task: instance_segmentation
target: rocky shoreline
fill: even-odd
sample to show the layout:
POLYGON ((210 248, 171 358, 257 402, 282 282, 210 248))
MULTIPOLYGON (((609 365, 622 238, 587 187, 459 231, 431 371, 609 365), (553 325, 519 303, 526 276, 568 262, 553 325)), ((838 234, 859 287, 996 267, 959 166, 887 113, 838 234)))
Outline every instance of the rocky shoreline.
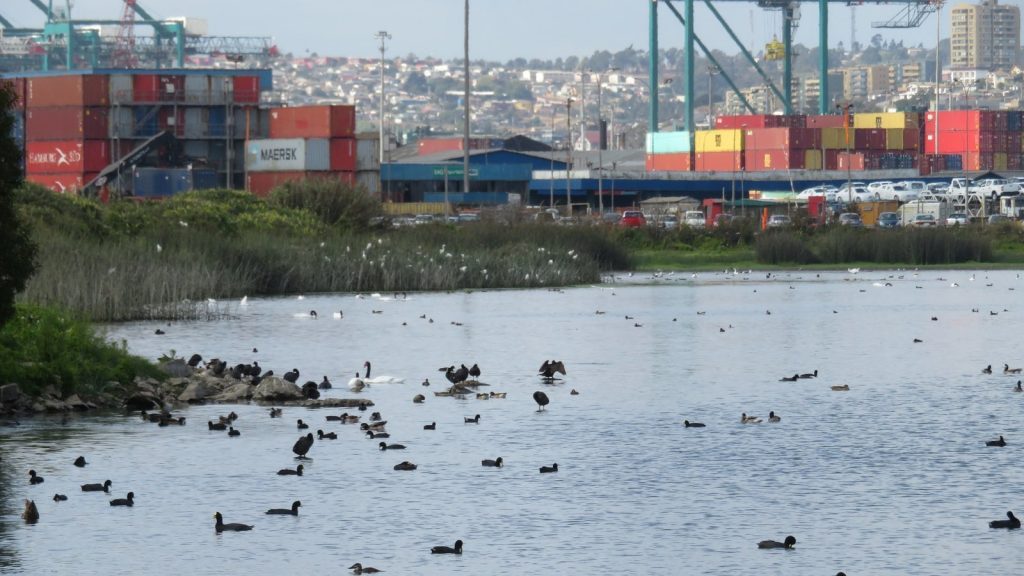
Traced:
POLYGON ((108 382, 104 391, 96 394, 77 393, 64 396, 56 386, 49 386, 36 396, 25 395, 16 383, 0 384, 0 416, 6 416, 122 409, 156 411, 177 409, 185 405, 206 404, 244 404, 248 403, 315 408, 354 408, 374 406, 373 402, 367 399, 343 398, 310 399, 303 391, 302 387, 275 376, 263 377, 256 385, 248 375, 237 379, 226 373, 218 376, 211 370, 190 367, 180 358, 160 365, 169 376, 164 382, 153 378, 137 378, 131 383, 108 382))

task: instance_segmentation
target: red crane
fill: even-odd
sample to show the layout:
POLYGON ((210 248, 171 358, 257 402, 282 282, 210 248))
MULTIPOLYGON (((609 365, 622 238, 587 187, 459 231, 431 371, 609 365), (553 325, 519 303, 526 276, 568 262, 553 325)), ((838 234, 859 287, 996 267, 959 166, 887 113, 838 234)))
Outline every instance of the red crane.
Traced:
POLYGON ((116 42, 114 52, 112 56, 112 63, 114 67, 121 68, 134 68, 137 64, 137 58, 135 50, 135 17, 136 13, 135 8, 136 0, 124 0, 124 9, 120 23, 120 27, 116 38, 116 42))

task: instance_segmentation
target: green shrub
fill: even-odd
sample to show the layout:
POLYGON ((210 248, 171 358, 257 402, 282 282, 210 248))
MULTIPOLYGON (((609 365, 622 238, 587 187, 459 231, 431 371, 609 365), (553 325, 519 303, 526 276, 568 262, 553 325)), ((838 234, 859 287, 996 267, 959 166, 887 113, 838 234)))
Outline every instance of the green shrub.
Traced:
POLYGON ((350 231, 364 231, 370 228, 373 220, 382 214, 382 208, 379 200, 360 187, 355 187, 334 179, 307 179, 307 180, 288 182, 274 189, 270 196, 270 203, 275 206, 312 212, 326 225, 350 231))

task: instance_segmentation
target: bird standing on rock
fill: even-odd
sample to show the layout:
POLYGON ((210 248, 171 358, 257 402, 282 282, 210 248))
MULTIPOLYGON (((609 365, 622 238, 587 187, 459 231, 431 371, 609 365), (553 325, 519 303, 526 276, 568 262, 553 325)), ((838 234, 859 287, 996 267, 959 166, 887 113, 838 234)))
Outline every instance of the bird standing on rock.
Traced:
POLYGON ((299 371, 297 368, 293 368, 292 370, 284 374, 283 379, 291 383, 295 384, 299 376, 299 371))

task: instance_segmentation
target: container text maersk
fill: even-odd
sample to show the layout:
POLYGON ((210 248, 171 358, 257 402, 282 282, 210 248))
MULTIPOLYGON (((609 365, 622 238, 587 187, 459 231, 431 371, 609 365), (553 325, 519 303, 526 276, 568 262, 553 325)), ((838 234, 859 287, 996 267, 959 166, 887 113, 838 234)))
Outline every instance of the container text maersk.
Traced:
POLYGON ((298 152, 298 148, 294 147, 284 147, 280 148, 273 148, 263 149, 259 151, 261 161, 268 162, 291 161, 296 161, 299 159, 298 152))

